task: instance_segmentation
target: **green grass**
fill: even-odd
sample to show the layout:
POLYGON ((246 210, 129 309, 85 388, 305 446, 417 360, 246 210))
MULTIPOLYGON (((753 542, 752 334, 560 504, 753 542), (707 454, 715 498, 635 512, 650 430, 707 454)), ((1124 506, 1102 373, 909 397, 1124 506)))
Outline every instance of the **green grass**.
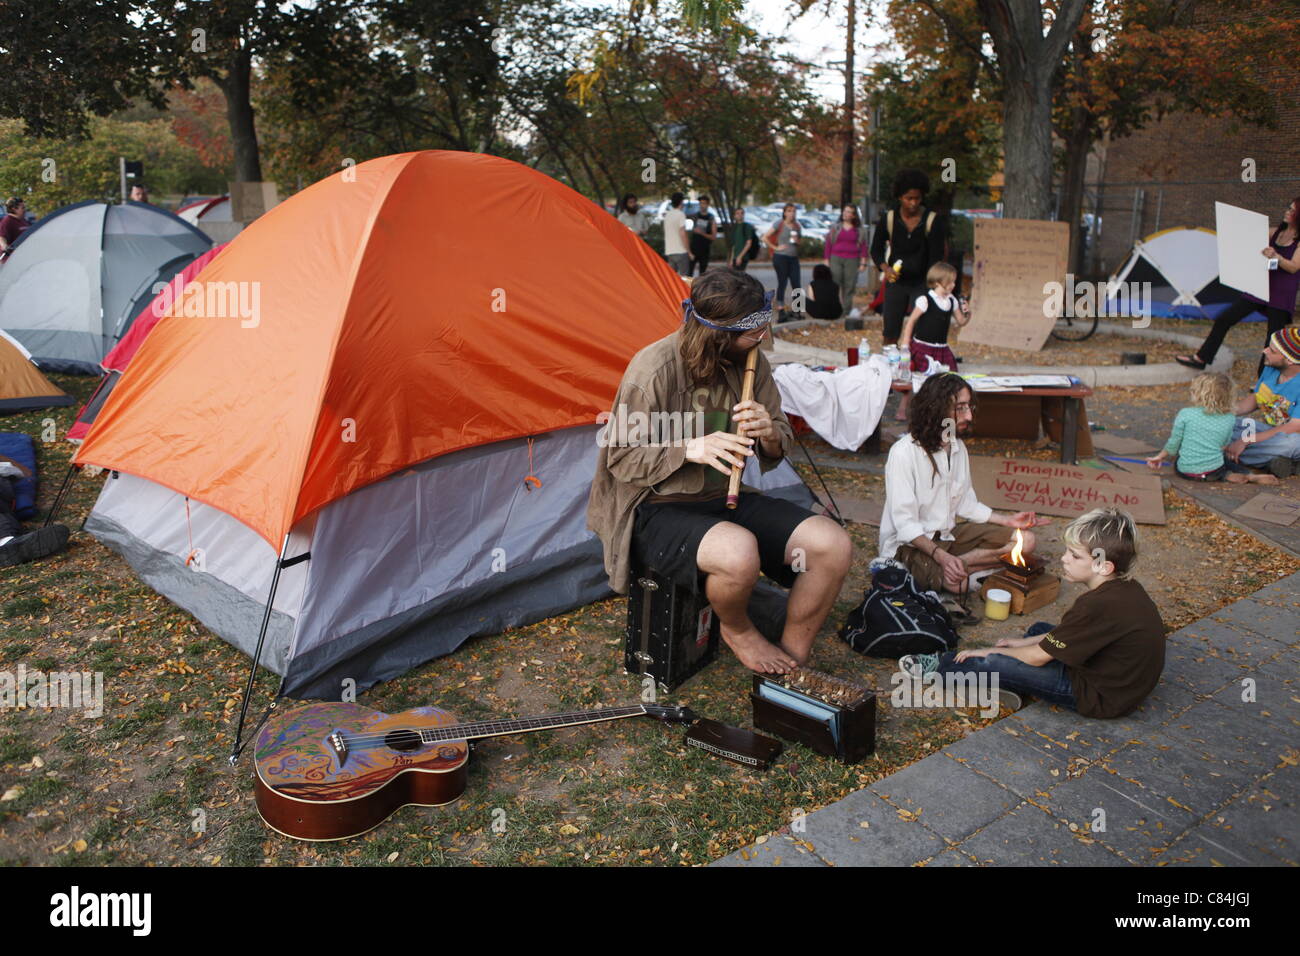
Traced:
POLYGON ((20 764, 28 762, 39 752, 39 748, 30 740, 16 734, 6 734, 0 737, 0 765, 11 763, 20 764))
POLYGON ((8 618, 32 616, 44 613, 46 605, 38 596, 26 596, 9 601, 0 608, 0 614, 8 618))
POLYGON ((107 731, 108 738, 112 740, 123 740, 141 735, 145 731, 160 723, 171 715, 172 709, 157 699, 149 699, 140 704, 134 713, 111 722, 107 731))

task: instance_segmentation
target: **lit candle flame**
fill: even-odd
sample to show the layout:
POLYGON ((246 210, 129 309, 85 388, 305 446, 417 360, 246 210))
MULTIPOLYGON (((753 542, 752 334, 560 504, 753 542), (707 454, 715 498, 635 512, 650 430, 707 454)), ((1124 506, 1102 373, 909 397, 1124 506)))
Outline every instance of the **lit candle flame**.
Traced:
POLYGON ((1024 559, 1022 554, 1023 546, 1023 536, 1021 530, 1017 528, 1015 531, 1014 545, 1010 555, 1010 559, 1011 563, 1019 567, 1028 567, 1024 559))

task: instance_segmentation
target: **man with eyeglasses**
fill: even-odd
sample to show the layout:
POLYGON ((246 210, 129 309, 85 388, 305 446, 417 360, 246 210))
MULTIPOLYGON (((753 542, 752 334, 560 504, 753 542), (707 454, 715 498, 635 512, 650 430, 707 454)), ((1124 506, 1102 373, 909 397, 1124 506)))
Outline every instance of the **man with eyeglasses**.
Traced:
POLYGON ((1035 547, 1035 537, 1030 528, 1049 522, 1030 511, 1001 516, 977 499, 971 481, 969 457, 961 436, 970 433, 976 403, 972 391, 960 375, 949 373, 929 377, 914 397, 910 410, 909 433, 894 444, 888 455, 885 474, 886 496, 880 531, 880 557, 897 560, 908 568, 921 590, 946 590, 960 595, 966 588, 970 573, 1000 566, 1000 556, 1011 552, 1013 529, 1023 529, 1023 554, 1029 555, 1035 547))
POLYGON ((791 503, 743 487, 736 509, 725 507, 731 469, 754 456, 762 472, 775 467, 793 448, 793 435, 767 360, 761 353, 757 359, 752 401, 741 401, 743 369, 749 352, 760 347, 772 320, 772 297, 755 278, 732 269, 716 269, 696 278, 683 305, 683 327, 636 354, 626 370, 600 443, 588 512, 588 525, 602 540, 611 587, 626 594, 633 564, 652 569, 681 587, 704 592, 719 621, 722 637, 745 666, 758 673, 786 673, 808 660, 812 643, 838 595, 851 559, 851 541, 838 523, 791 503), (747 615, 749 599, 761 571, 790 590, 784 629, 778 644, 766 640, 747 615))

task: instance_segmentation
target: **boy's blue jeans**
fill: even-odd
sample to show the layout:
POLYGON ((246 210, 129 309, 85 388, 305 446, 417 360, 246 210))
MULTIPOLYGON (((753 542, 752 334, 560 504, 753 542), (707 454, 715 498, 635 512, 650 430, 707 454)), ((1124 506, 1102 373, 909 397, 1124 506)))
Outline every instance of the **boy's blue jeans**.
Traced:
MULTIPOLYGON (((956 654, 950 651, 939 658, 938 673, 998 673, 999 688, 1022 694, 1026 694, 1076 711, 1077 704, 1065 665, 1061 661, 1053 660, 1042 666, 1031 665, 1012 657, 998 653, 969 659, 961 663, 955 663, 956 654)), ((1026 637, 1036 636, 1051 630, 1053 626, 1045 622, 1037 622, 1024 633, 1026 637)))

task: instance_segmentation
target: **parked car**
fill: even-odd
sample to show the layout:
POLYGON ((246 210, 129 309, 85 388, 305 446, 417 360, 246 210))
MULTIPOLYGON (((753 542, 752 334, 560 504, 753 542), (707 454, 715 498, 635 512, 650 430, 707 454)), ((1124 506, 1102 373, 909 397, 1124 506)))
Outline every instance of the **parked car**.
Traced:
POLYGON ((798 221, 803 229, 803 233, 806 237, 822 241, 824 241, 828 231, 828 227, 822 224, 820 220, 810 216, 801 216, 796 217, 798 221))

